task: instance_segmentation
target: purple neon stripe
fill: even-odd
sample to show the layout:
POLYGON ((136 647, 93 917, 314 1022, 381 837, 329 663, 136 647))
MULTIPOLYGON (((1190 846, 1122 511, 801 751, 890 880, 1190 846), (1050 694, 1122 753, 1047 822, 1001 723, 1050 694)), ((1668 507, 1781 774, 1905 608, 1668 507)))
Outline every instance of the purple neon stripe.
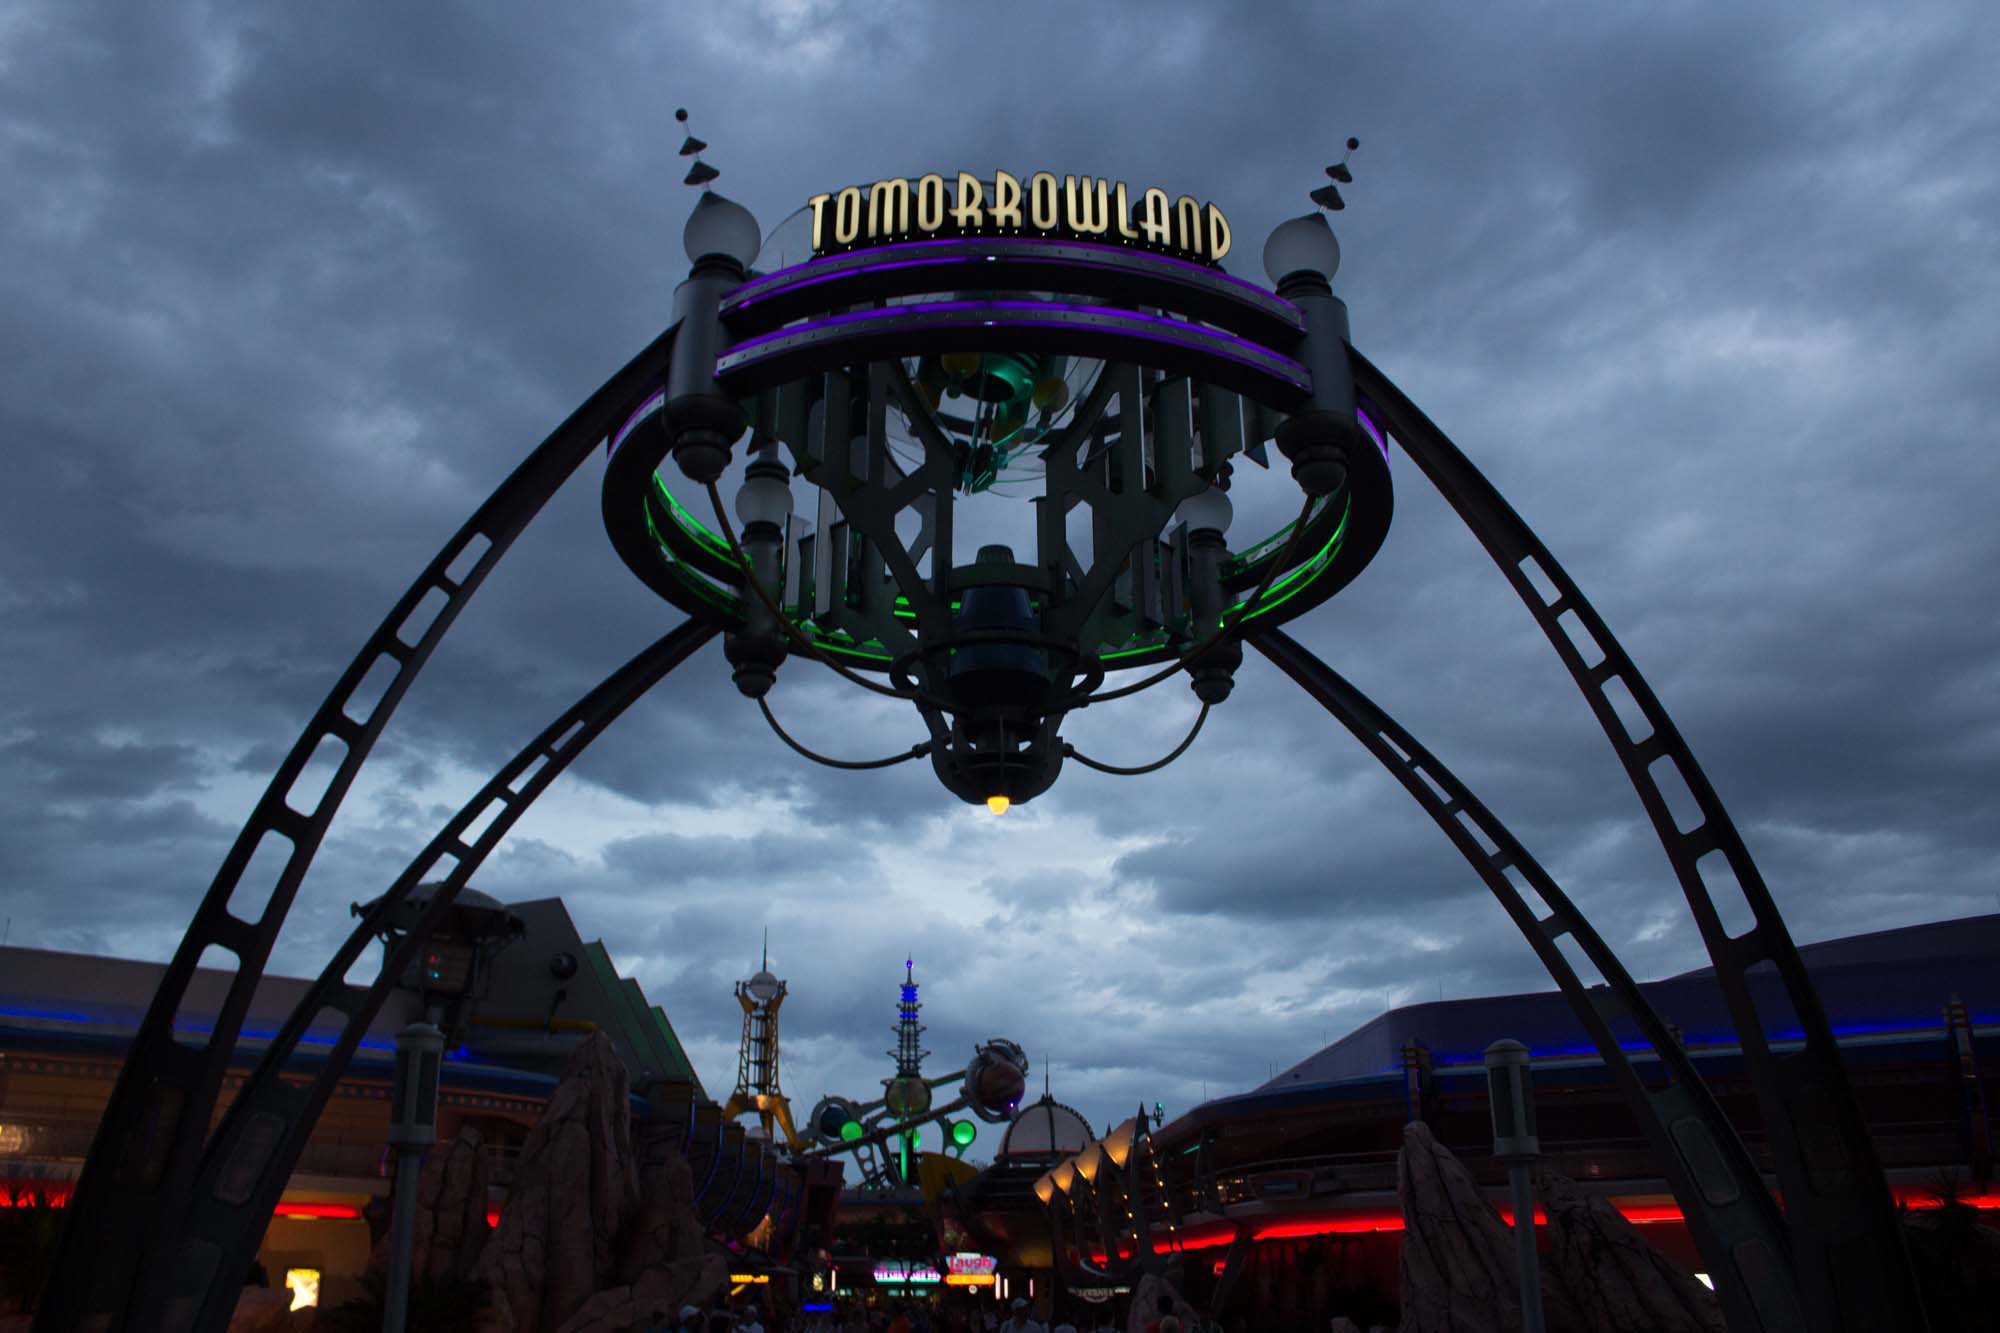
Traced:
POLYGON ((760 288, 745 301, 761 299, 769 293, 761 290, 764 284, 823 265, 865 254, 886 254, 947 245, 977 246, 987 244, 1027 247, 1043 242, 1077 246, 1109 254, 1142 256, 1148 260, 1183 268, 1208 276, 1217 277, 1243 288, 1266 301, 1283 301, 1272 292, 1255 283, 1206 265, 1148 250, 1116 246, 1052 236, 1022 236, 1018 237, 956 237, 904 242, 841 252, 835 255, 821 256, 763 276, 746 285, 760 288))
POLYGON ((607 457, 615 451, 644 417, 657 410, 663 405, 665 398, 664 386, 652 394, 632 413, 607 444, 607 457))
MULTIPOLYGON (((973 263, 982 257, 974 255, 954 255, 901 260, 846 268, 810 275, 782 286, 759 291, 733 304, 730 311, 742 311, 771 298, 815 286, 871 273, 903 269, 973 263)), ((1108 271, 1118 270, 1119 266, 1088 258, 1059 257, 1046 260, 1049 264, 1108 271)), ((1289 322, 1295 327, 1303 331, 1303 320, 1291 303, 1279 301, 1289 313, 1289 322)), ((1255 287, 1251 288, 1268 298, 1269 294, 1255 287)), ((1215 272, 1188 265, 1204 273, 1215 272)), ((1267 309, 1266 313, 1276 315, 1281 313, 1267 309)))
MULTIPOLYGON (((860 323, 881 322, 909 315, 1009 311, 1044 313, 1076 313, 1104 317, 1144 326, 1148 337, 1206 351, 1217 341, 1246 350, 1233 355, 1243 363, 1290 379, 1301 388, 1309 385, 1302 365, 1237 335, 1162 316, 1149 315, 1112 307, 1019 301, 987 302, 943 302, 897 306, 832 315, 782 328, 735 345, 725 354, 724 361, 737 362, 760 345, 825 328, 860 323), (1294 377, 1287 368, 1299 372, 1294 377)), ((1026 327, 1042 325, 1042 320, 1005 321, 1026 327)))
POLYGON ((1365 411, 1357 406, 1356 412, 1359 419, 1378 446, 1384 458, 1385 462, 1389 462, 1389 451, 1386 434, 1368 415, 1365 411))

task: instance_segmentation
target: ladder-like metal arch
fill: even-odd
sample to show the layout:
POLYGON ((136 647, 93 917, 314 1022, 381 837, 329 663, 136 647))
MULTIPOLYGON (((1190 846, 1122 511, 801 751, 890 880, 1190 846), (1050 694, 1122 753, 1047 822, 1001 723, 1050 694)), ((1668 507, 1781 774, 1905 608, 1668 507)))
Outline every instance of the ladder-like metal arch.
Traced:
POLYGON ((1894 1205, 1826 1015, 1784 922, 1736 826, 1661 703, 1590 602, 1506 499, 1399 388, 1351 347, 1350 360, 1365 408, 1428 477, 1493 558, 1553 645, 1625 768, 1689 902, 1733 1021, 1771 1143, 1804 1311, 1813 1333, 1921 1333, 1929 1327, 1894 1205), (1785 1016, 1760 1014, 1747 981, 1750 969, 1766 962, 1775 969, 1803 1036, 1803 1049, 1782 1056, 1772 1051, 1773 1031, 1785 1016), (1704 873, 1704 862, 1720 887, 1733 878, 1755 924, 1733 937, 1722 921, 1704 873), (1684 788, 1696 811, 1688 828, 1680 827, 1657 770, 1663 768, 1684 788), (1616 686, 1641 719, 1628 727, 1609 692, 1616 686))
POLYGON ((559 716, 492 777, 440 830, 367 913, 305 993, 232 1103, 202 1159, 190 1210, 178 1223, 179 1244, 144 1273, 126 1324, 137 1331, 157 1317, 163 1328, 215 1333, 226 1328, 249 1265, 309 1136, 360 1040, 432 930, 473 875, 537 798, 622 713, 719 632, 715 625, 689 620, 649 646, 559 716), (379 975, 365 988, 342 979, 403 901, 447 862, 451 864, 419 921, 390 952, 379 975), (330 1007, 344 1015, 343 1029, 311 1082, 294 1083, 282 1076, 315 1018, 330 1007))
POLYGON ((1731 1330, 1748 1333, 1807 1333, 1797 1295, 1784 1219, 1755 1164, 1679 1042, 1613 952, 1537 860, 1461 780, 1360 690, 1288 635, 1274 628, 1248 640, 1334 716, 1406 788, 1476 871, 1542 961, 1616 1080, 1682 1208, 1687 1225, 1716 1284, 1731 1330), (1621 1017, 1637 1028, 1671 1081, 1655 1088, 1640 1077, 1612 1025, 1621 1017), (1559 944, 1567 933, 1605 983, 1591 987, 1580 977, 1559 944))
POLYGON ((221 865, 163 976, 111 1094, 74 1193, 34 1326, 45 1333, 106 1333, 124 1326, 113 1313, 127 1309, 143 1267, 179 1241, 173 1230, 185 1215, 222 1083, 253 994, 296 892, 345 794, 394 709, 468 600, 546 502, 666 372, 677 325, 670 328, 608 380, 514 470, 427 564, 347 667, 286 756, 221 865), (172 1024, 205 951, 218 946, 234 956, 235 972, 206 1040, 197 1046, 175 1042, 172 1024), (286 855, 273 884, 252 908, 231 909, 254 855, 269 843, 286 855), (328 746, 341 755, 327 786, 306 812, 293 807, 290 794, 309 764, 328 746))

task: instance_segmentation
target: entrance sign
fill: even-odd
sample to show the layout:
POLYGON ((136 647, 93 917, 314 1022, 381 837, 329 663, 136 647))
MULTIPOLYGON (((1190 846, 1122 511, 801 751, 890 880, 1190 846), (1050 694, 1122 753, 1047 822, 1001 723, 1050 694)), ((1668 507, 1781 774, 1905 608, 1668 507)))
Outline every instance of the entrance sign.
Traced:
POLYGON ((1123 182, 1100 177, 1033 173, 1025 179, 997 170, 990 182, 961 170, 953 182, 934 172, 912 180, 893 177, 810 197, 814 257, 899 241, 933 238, 1043 236, 1135 246, 1213 265, 1230 253, 1231 229, 1219 206, 1184 195, 1174 200, 1158 187, 1136 191, 1123 182))

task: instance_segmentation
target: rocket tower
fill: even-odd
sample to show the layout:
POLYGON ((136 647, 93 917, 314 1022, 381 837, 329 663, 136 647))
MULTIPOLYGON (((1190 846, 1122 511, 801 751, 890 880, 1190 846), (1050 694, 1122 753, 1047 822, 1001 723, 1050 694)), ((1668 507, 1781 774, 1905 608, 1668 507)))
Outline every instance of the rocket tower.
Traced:
POLYGON ((768 931, 759 970, 749 980, 737 984, 735 994, 744 1013, 737 1083, 722 1113, 725 1121, 754 1110, 768 1138, 773 1136, 774 1121, 787 1144, 795 1150, 803 1145, 793 1123, 789 1101, 782 1091, 779 1078, 779 1010, 787 993, 787 984, 768 969, 768 931))

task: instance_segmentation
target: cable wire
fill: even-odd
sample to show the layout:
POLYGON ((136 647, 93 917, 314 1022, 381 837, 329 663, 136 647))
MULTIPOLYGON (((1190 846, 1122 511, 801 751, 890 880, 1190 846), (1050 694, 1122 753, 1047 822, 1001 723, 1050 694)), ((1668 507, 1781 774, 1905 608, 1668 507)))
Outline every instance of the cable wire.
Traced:
POLYGON ((809 760, 832 768, 857 771, 885 768, 929 754, 931 747, 929 742, 920 743, 904 753, 876 760, 862 761, 841 760, 821 755, 805 746, 787 733, 777 720, 765 699, 759 698, 756 702, 773 732, 789 747, 809 760))
POLYGON ((1105 764, 1087 757, 1065 741, 1064 755, 1097 771, 1117 776, 1136 776, 1152 772, 1171 764, 1189 748, 1201 730, 1211 706, 1204 702, 1189 732, 1175 748, 1159 760, 1142 766, 1124 767, 1105 764))

